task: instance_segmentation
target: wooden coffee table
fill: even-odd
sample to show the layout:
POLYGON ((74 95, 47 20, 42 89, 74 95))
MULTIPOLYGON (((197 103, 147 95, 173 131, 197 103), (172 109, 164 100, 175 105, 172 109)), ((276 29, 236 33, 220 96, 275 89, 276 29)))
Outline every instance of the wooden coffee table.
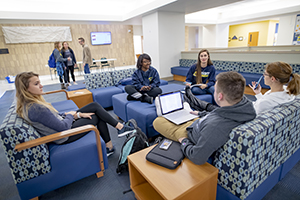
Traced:
POLYGON ((73 100, 76 105, 80 108, 88 104, 93 102, 93 98, 92 94, 89 90, 85 89, 80 89, 82 90, 76 90, 67 92, 67 95, 69 100, 73 100))
POLYGON ((218 174, 218 169, 207 163, 200 165, 196 165, 186 158, 182 162, 175 170, 171 170, 152 163, 146 160, 146 154, 154 147, 152 146, 143 150, 128 156, 129 175, 130 175, 131 188, 135 194, 135 197, 139 200, 149 199, 153 200, 164 199, 185 199, 190 200, 194 199, 201 200, 210 200, 216 199, 217 180, 218 174))

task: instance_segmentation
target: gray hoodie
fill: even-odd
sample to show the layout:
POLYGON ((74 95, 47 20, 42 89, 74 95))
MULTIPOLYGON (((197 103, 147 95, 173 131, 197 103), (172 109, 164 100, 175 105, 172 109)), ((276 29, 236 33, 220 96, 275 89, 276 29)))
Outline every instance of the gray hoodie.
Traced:
POLYGON ((187 128, 188 134, 188 138, 184 139, 182 142, 181 148, 184 153, 186 157, 196 164, 200 165, 205 163, 208 159, 214 152, 228 141, 231 130, 235 127, 239 125, 252 120, 256 117, 256 113, 252 102, 250 101, 244 96, 242 100, 238 103, 232 106, 219 107, 212 111, 207 115, 194 122, 191 126, 187 128))

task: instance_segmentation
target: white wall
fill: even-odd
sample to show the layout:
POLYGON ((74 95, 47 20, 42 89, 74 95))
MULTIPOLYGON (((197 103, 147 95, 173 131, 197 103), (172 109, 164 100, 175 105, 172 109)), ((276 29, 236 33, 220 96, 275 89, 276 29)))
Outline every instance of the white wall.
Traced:
POLYGON ((159 72, 159 54, 158 47, 159 49, 158 30, 158 13, 156 12, 143 17, 142 18, 143 37, 143 41, 144 53, 145 53, 149 54, 152 60, 152 64, 150 65, 154 66, 159 72))
POLYGON ((193 48, 197 48, 198 44, 196 46, 196 41, 197 43, 196 38, 196 27, 189 27, 189 37, 188 44, 189 42, 188 46, 188 50, 191 50, 193 48))
POLYGON ((160 78, 168 77, 172 76, 171 71, 171 67, 178 65, 179 60, 181 57, 181 51, 184 51, 185 45, 185 22, 184 13, 162 12, 156 12, 143 17, 142 20, 143 27, 144 47, 144 52, 149 54, 152 59, 152 66, 156 68, 160 74, 160 78))
POLYGON ((203 26, 199 26, 198 29, 198 48, 203 48, 203 26))
POLYGON ((206 48, 211 48, 216 47, 216 25, 205 25, 207 26, 203 26, 203 46, 201 47, 206 48))
POLYGON ((172 76, 171 71, 171 67, 178 66, 179 59, 181 58, 181 51, 185 51, 185 14, 183 13, 163 12, 159 12, 159 53, 160 57, 159 61, 160 77, 168 77, 172 76))
POLYGON ((137 54, 141 54, 143 53, 142 40, 142 26, 140 25, 134 25, 133 28, 133 35, 134 51, 135 55, 137 54))
POLYGON ((279 22, 278 34, 277 41, 277 45, 292 45, 292 43, 294 31, 296 16, 297 15, 290 15, 288 16, 280 17, 279 22))
POLYGON ((216 47, 218 48, 222 47, 227 48, 228 46, 229 29, 229 25, 227 24, 218 24, 216 27, 216 47))

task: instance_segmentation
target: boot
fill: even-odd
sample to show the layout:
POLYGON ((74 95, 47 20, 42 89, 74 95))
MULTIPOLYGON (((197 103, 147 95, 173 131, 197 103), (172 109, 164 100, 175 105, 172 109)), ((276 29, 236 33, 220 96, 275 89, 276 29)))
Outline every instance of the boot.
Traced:
POLYGON ((186 86, 185 90, 184 99, 186 101, 190 104, 190 107, 198 111, 208 110, 207 109, 207 107, 210 103, 203 101, 194 96, 194 93, 193 95, 190 87, 191 86, 186 86))
POLYGON ((61 89, 66 89, 66 88, 64 84, 65 83, 61 83, 61 89))

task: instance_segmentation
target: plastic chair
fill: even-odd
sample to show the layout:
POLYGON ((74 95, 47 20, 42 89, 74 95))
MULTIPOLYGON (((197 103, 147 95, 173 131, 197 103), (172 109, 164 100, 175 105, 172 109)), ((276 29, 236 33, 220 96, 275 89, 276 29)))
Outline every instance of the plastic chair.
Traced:
MULTIPOLYGON (((110 63, 109 65, 108 61, 103 61, 99 62, 101 63, 101 70, 103 67, 107 67, 106 66, 110 68, 110 63)), ((105 60, 108 58, 105 57, 103 57, 99 60, 105 60)))

